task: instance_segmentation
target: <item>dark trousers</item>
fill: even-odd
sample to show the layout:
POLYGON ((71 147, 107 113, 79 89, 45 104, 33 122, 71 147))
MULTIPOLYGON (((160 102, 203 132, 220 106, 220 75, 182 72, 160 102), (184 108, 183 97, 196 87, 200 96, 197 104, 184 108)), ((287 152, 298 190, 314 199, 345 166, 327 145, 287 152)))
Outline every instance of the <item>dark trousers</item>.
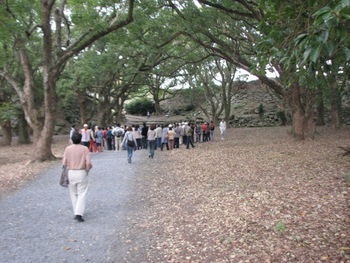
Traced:
POLYGON ((137 149, 141 149, 142 148, 141 143, 141 138, 137 138, 136 141, 137 145, 137 149))
POLYGON ((179 140, 180 138, 179 137, 175 137, 174 140, 174 148, 179 148, 179 140))
POLYGON ((187 145, 187 136, 185 135, 183 135, 183 144, 186 145, 187 145))
POLYGON ((107 148, 108 150, 112 150, 112 139, 108 139, 107 137, 107 148))
POLYGON ((208 137, 206 132, 203 132, 203 142, 207 142, 209 138, 208 137))
POLYGON ((163 151, 163 147, 165 143, 167 150, 169 150, 169 147, 168 142, 163 142, 161 146, 161 151, 163 151))
POLYGON ((195 146, 193 145, 193 141, 192 136, 187 136, 187 140, 186 147, 188 150, 189 148, 190 143, 193 149, 195 146))
POLYGON ((141 140, 142 140, 142 147, 143 149, 147 149, 148 148, 147 141, 147 137, 145 136, 143 136, 141 140))
POLYGON ((89 148, 90 144, 89 140, 88 142, 86 141, 83 142, 81 142, 81 144, 89 148))

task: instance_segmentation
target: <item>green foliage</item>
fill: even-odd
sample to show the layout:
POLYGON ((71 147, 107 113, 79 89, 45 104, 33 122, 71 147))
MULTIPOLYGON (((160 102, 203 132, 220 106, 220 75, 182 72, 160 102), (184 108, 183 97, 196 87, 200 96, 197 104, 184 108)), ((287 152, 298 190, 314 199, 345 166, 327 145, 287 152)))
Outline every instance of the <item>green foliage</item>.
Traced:
POLYGON ((347 172, 344 176, 345 181, 348 186, 350 187, 350 172, 347 172))
POLYGON ((148 110, 150 113, 155 112, 154 105, 154 103, 150 100, 146 98, 139 98, 141 99, 136 99, 127 104, 125 107, 126 112, 130 114, 139 115, 147 115, 148 110))
POLYGON ((258 110, 259 115, 263 115, 265 112, 265 108, 263 104, 261 103, 258 107, 257 111, 258 110))
POLYGON ((244 109, 245 105, 241 104, 238 104, 234 106, 233 109, 237 110, 244 109))
POLYGON ((282 234, 284 233, 286 229, 284 223, 283 222, 279 222, 275 228, 276 231, 282 234))
POLYGON ((5 121, 12 120, 10 119, 15 118, 18 112, 18 110, 14 105, 13 103, 0 103, 0 123, 1 123, 5 121))
POLYGON ((68 123, 73 124, 79 124, 80 122, 80 115, 79 111, 78 102, 75 96, 68 96, 66 97, 60 101, 59 107, 61 107, 63 111, 65 119, 68 123))
MULTIPOLYGON (((259 61, 262 66, 267 65, 273 61, 282 64, 290 73, 297 73, 300 77, 304 74, 311 77, 306 86, 313 83, 313 79, 315 72, 319 71, 326 66, 325 62, 331 59, 333 65, 340 59, 348 60, 350 52, 347 47, 349 42, 348 26, 349 10, 347 3, 349 1, 341 1, 337 7, 333 2, 325 3, 321 10, 319 1, 307 1, 303 3, 298 1, 290 1, 286 3, 270 1, 263 1, 263 8, 266 12, 265 18, 260 23, 259 28, 264 34, 257 47, 259 61), (281 21, 280 17, 285 17, 289 19, 281 21)), ((344 65, 339 64, 340 67, 344 65)))
POLYGON ((285 112, 281 110, 277 110, 276 115, 279 120, 281 124, 282 125, 286 125, 287 121, 287 118, 285 112))
POLYGON ((191 111, 195 109, 195 106, 193 104, 189 104, 191 105, 187 105, 185 108, 185 111, 191 111))

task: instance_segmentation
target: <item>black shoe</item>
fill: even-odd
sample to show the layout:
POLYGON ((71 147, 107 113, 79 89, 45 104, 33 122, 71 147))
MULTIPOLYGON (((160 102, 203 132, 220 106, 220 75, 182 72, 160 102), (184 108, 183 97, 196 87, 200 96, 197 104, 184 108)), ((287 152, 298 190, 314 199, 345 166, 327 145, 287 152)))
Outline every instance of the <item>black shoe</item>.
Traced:
POLYGON ((73 218, 79 222, 84 222, 84 220, 81 215, 77 215, 73 218))

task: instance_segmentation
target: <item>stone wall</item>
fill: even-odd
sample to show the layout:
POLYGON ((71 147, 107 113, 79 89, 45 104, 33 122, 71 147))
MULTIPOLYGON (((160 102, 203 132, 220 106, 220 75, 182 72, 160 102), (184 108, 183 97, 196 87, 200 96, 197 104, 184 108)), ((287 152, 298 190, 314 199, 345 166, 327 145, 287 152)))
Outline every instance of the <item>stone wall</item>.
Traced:
POLYGON ((280 125, 280 121, 277 115, 278 107, 281 103, 281 100, 272 93, 267 90, 265 86, 260 84, 260 81, 252 81, 244 84, 233 98, 232 103, 231 122, 234 126, 238 127, 242 127, 273 126, 280 125), (263 112, 258 109, 262 107, 263 112))
MULTIPOLYGON (((282 120, 278 117, 281 112, 279 106, 282 106, 282 101, 278 98, 263 85, 261 85, 259 81, 253 81, 245 84, 243 88, 233 97, 233 109, 231 113, 231 122, 234 127, 248 127, 271 126, 282 125, 282 120), (262 105, 265 111, 264 114, 259 114, 259 105, 262 105)), ((342 119, 344 125, 350 125, 350 96, 347 95, 342 97, 342 119)), ((325 114, 324 118, 327 125, 331 123, 330 111, 325 106, 325 114)), ((291 122, 291 116, 287 106, 286 115, 287 124, 291 122)), ((315 120, 316 118, 316 111, 315 113, 315 120)))
MULTIPOLYGON (((235 127, 249 127, 272 126, 282 125, 282 121, 280 118, 281 111, 280 108, 283 108, 282 100, 275 95, 257 80, 255 81, 248 82, 242 85, 233 97, 230 123, 235 127), (263 114, 258 113, 261 106, 264 110, 263 114)), ((187 112, 183 110, 189 106, 190 102, 189 98, 180 93, 170 100, 162 103, 162 109, 172 109, 172 111, 179 111, 184 118, 189 120, 198 119, 206 120, 207 118, 197 108, 195 112, 187 112)), ((342 116, 345 124, 350 126, 350 96, 343 96, 343 107, 342 116)), ((291 122, 291 115, 287 108, 285 117, 288 124, 291 122)), ((329 113, 326 108, 325 117, 325 121, 328 125, 331 120, 329 113)), ((206 98, 197 98, 198 100, 202 101, 206 98)), ((316 111, 315 113, 315 119, 316 117, 316 111)))

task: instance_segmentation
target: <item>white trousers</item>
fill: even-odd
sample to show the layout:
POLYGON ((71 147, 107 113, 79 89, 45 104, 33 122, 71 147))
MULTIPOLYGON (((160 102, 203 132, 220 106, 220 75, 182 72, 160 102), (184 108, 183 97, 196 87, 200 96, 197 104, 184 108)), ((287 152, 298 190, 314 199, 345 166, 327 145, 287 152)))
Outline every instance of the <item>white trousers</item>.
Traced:
POLYGON ((88 183, 87 174, 86 170, 69 170, 68 174, 69 182, 68 188, 69 188, 70 195, 73 208, 73 211, 74 215, 79 215, 83 216, 85 211, 86 201, 86 195, 88 188, 88 183))

